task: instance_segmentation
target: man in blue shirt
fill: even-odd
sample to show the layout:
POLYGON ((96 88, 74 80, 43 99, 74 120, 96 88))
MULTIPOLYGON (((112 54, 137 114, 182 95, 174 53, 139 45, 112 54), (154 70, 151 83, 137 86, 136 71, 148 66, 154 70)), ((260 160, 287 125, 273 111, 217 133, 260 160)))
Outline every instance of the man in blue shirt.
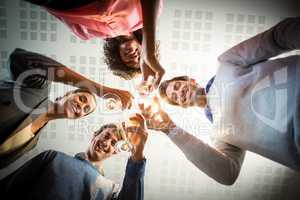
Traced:
POLYGON ((146 161, 144 157, 143 151, 148 135, 145 129, 143 116, 137 114, 130 119, 138 123, 133 126, 127 127, 126 131, 131 133, 130 140, 133 146, 132 154, 127 163, 122 189, 111 180, 107 179, 103 176, 102 169, 103 161, 108 158, 117 153, 116 144, 119 140, 122 140, 122 135, 119 131, 120 129, 114 124, 108 124, 101 127, 94 135, 86 152, 77 154, 74 158, 61 152, 50 150, 42 153, 35 157, 15 172, 0 182, 0 192, 3 197, 5 196, 11 199, 28 199, 32 200, 39 199, 47 199, 52 200, 56 199, 75 200, 79 199, 120 200, 142 200, 144 195, 144 172, 146 161))

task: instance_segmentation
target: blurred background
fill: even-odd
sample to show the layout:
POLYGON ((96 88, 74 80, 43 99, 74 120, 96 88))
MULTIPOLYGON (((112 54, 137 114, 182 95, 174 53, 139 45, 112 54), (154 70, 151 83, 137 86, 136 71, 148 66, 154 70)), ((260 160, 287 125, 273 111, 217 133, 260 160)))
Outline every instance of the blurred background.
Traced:
MULTIPOLYGON (((250 0, 165 0, 162 14, 159 18, 158 29, 158 38, 160 42, 160 60, 167 72, 165 78, 181 75, 188 75, 194 78, 203 85, 213 76, 218 66, 217 56, 230 47, 274 25, 284 18, 300 15, 300 7, 298 1, 288 0, 250 0)), ((300 174, 255 154, 248 152, 239 177, 236 183, 232 186, 223 186, 217 183, 188 162, 181 152, 167 137, 160 133, 151 131, 146 149, 147 164, 145 182, 145 200, 200 200, 238 199, 245 200, 284 200, 299 199, 300 174)), ((102 42, 99 38, 88 41, 81 40, 74 35, 59 21, 40 8, 19 0, 0 0, 0 79, 9 79, 7 60, 10 53, 16 48, 22 48, 49 56, 94 80, 109 86, 130 90, 135 95, 135 86, 140 80, 125 81, 111 75, 103 61, 102 42)), ((41 135, 38 146, 18 161, 19 165, 38 153, 48 149, 54 149, 73 155, 86 149, 92 134, 96 130, 103 124, 109 122, 119 122, 125 119, 131 113, 137 111, 136 105, 139 99, 136 95, 135 104, 132 110, 124 112, 109 112, 104 109, 103 102, 99 99, 99 105, 97 111, 80 120, 59 120, 49 123, 41 135)), ((203 115, 203 111, 195 108, 189 109, 184 109, 163 105, 174 120, 182 127, 199 138, 209 142, 210 123, 203 115)), ((121 184, 128 155, 122 154, 105 161, 105 175, 121 184)), ((51 90, 51 100, 73 88, 59 84, 53 84, 51 90)), ((11 169, 7 169, 0 173, 7 173, 11 169)))

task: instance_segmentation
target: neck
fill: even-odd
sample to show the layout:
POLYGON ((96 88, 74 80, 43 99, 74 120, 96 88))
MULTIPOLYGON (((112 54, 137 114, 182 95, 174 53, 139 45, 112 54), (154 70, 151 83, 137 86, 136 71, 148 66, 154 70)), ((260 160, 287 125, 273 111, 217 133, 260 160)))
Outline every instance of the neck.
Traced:
POLYGON ((200 87, 196 89, 196 95, 195 99, 196 105, 197 106, 201 108, 204 108, 207 104, 207 96, 206 96, 204 88, 202 88, 200 87))
POLYGON ((91 163, 91 164, 97 168, 99 172, 102 172, 103 170, 103 160, 93 160, 91 154, 89 150, 88 149, 85 153, 85 159, 91 163))
POLYGON ((64 113, 59 111, 59 105, 58 107, 57 103, 55 103, 50 105, 49 105, 47 113, 46 113, 48 120, 49 121, 57 119, 66 118, 64 113))
POLYGON ((38 132, 38 130, 39 130, 43 127, 44 127, 47 122, 50 121, 48 117, 47 118, 47 113, 43 113, 41 114, 33 121, 31 125, 31 130, 33 134, 34 132, 34 134, 38 132))

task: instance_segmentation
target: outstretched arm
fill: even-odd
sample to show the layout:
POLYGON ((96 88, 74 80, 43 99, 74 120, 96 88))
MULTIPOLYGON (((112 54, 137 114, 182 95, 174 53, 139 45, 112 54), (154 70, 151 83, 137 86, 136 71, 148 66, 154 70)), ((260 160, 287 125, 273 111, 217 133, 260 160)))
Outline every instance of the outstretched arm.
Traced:
POLYGON ((291 50, 300 49, 300 17, 296 17, 294 18, 288 18, 282 21, 270 29, 251 38, 235 46, 228 50, 224 53, 218 58, 220 62, 226 62, 231 63, 238 66, 247 67, 266 60, 270 58, 291 50))
POLYGON ((161 0, 141 0, 142 11, 143 19, 143 34, 142 49, 141 68, 143 75, 144 80, 147 80, 150 75, 153 76, 153 74, 155 79, 154 86, 154 88, 158 86, 165 72, 165 71, 160 64, 157 57, 156 52, 157 48, 156 41, 156 33, 157 17, 159 13, 159 9, 162 4, 161 0), (148 70, 151 69, 150 71, 148 70))
POLYGON ((232 185, 238 177, 244 158, 245 152, 239 148, 229 144, 222 142, 217 141, 211 146, 205 143, 201 140, 190 134, 176 125, 167 114, 160 108, 156 113, 152 113, 151 106, 146 109, 143 104, 139 106, 143 115, 147 120, 147 127, 150 129, 162 131, 164 133, 177 145, 184 154, 189 161, 193 163, 196 167, 218 182, 222 184, 228 185, 232 185))
POLYGON ((232 185, 236 180, 238 176, 245 156, 245 152, 239 148, 229 144, 219 141, 215 141, 212 146, 206 144, 202 141, 184 130, 178 127, 168 130, 164 131, 169 137, 182 151, 188 160, 194 164, 198 168, 209 176, 214 179, 218 182, 222 184, 228 185, 232 185))
POLYGON ((144 177, 146 161, 147 160, 143 159, 138 161, 134 161, 132 160, 134 159, 130 158, 127 163, 125 176, 123 182, 122 188, 117 198, 119 200, 140 200, 144 199, 144 177))
POLYGON ((122 188, 118 196, 118 200, 144 200, 144 179, 146 159, 144 157, 144 148, 147 140, 148 134, 145 128, 145 121, 141 114, 136 114, 128 119, 136 124, 126 127, 124 122, 123 124, 122 122, 123 128, 126 132, 128 139, 133 146, 131 158, 128 160, 124 179, 122 188))
POLYGON ((35 88, 45 88, 49 81, 59 82, 62 83, 80 88, 84 88, 89 90, 101 97, 106 94, 113 94, 120 97, 124 108, 128 108, 131 104, 132 96, 129 92, 113 88, 107 87, 89 79, 76 72, 62 64, 52 59, 42 55, 32 52, 27 51, 22 49, 16 49, 10 56, 10 67, 12 74, 13 78, 16 80, 21 78, 23 83, 25 82, 27 86, 35 88))

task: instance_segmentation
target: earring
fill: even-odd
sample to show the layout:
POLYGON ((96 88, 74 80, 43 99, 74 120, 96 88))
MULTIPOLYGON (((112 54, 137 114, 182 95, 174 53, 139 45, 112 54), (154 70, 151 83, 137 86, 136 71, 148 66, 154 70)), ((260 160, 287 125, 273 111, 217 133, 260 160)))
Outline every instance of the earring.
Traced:
POLYGON ((194 86, 196 84, 196 80, 192 78, 188 80, 190 81, 190 84, 191 82, 194 86))
POLYGON ((58 97, 54 100, 57 101, 58 101, 62 99, 62 97, 58 97))

